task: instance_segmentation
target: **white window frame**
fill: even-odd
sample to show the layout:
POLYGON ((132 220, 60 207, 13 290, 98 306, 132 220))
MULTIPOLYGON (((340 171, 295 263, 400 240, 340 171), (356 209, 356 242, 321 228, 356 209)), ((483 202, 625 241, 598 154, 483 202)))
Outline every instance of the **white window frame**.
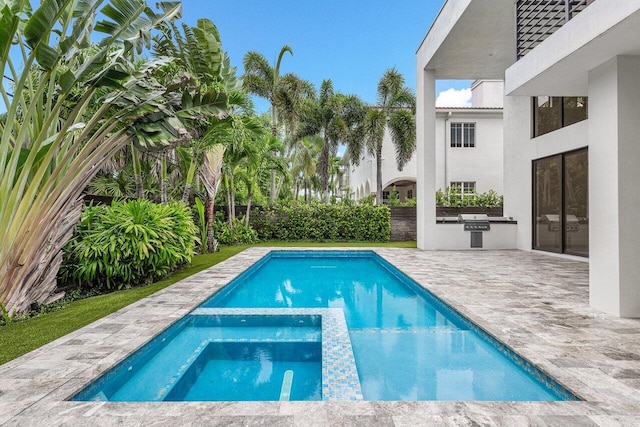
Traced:
POLYGON ((460 197, 463 198, 468 196, 476 190, 476 181, 452 181, 450 182, 450 186, 452 189, 455 185, 456 186, 460 189, 460 197))
POLYGON ((475 148, 476 122, 454 122, 450 124, 450 147, 455 148, 475 148))

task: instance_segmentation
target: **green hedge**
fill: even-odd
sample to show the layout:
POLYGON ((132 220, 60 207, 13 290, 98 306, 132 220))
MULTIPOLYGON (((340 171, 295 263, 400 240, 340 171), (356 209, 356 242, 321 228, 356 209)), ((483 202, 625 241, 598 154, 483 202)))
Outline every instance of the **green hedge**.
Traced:
POLYGON ((188 264, 193 256, 198 231, 193 222, 190 209, 185 203, 173 202, 166 204, 155 204, 147 200, 135 200, 127 202, 113 202, 111 206, 89 206, 85 208, 72 238, 64 248, 63 264, 59 273, 59 281, 64 286, 76 285, 84 288, 105 289, 121 289, 145 284, 165 276, 183 264, 188 264))
POLYGON ((329 205, 313 204, 311 205, 295 205, 291 207, 277 206, 271 207, 252 213, 251 224, 257 233, 260 240, 291 240, 334 241, 374 241, 381 242, 389 240, 390 232, 390 209, 385 206, 355 205, 329 205))

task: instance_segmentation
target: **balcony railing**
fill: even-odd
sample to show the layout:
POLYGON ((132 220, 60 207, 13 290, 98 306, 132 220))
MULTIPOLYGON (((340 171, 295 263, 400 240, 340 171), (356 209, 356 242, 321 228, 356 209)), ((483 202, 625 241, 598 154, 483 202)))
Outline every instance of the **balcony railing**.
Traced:
POLYGON ((517 58, 521 58, 543 41, 550 35, 583 10, 595 0, 518 0, 516 4, 517 58))

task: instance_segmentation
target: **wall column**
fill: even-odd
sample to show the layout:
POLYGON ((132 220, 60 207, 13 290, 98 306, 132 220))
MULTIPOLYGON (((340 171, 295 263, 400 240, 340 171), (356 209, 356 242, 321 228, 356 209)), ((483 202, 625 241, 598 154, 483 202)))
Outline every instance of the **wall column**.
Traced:
POLYGON ((590 287, 589 291, 590 305, 600 310, 622 317, 640 317, 640 193, 636 185, 640 182, 640 116, 640 56, 620 56, 610 60, 589 72, 589 209, 590 287))
POLYGON ((436 154, 435 137, 435 123, 436 119, 435 102, 435 70, 424 70, 418 67, 417 76, 416 132, 417 152, 417 181, 416 185, 417 207, 417 246, 421 249, 435 249, 435 194, 436 190, 435 181, 436 154))

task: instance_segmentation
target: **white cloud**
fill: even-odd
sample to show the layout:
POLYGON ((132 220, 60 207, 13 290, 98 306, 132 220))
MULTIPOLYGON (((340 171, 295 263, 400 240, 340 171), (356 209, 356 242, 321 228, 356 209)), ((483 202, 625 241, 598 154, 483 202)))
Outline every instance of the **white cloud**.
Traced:
POLYGON ((459 89, 459 90, 452 88, 446 90, 439 93, 436 100, 436 107, 471 107, 471 88, 459 89))

